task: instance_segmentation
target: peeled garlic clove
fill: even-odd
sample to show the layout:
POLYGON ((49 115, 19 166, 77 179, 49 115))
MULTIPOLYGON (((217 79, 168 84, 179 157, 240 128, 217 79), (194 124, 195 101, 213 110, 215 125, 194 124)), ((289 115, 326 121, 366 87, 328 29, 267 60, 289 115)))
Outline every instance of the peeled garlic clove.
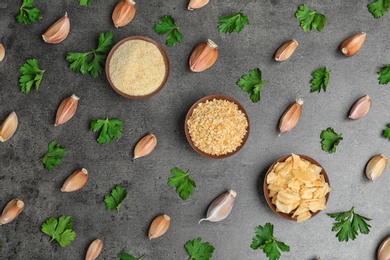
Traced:
POLYGON ((57 111, 56 117, 56 121, 54 126, 57 126, 63 124, 72 118, 76 112, 78 106, 78 102, 79 98, 75 95, 73 94, 72 96, 67 98, 62 101, 57 111))
POLYGON ((192 10, 200 8, 206 5, 207 3, 208 5, 209 0, 190 0, 189 4, 188 5, 188 10, 192 10))
POLYGON ((98 239, 96 239, 91 243, 89 247, 86 255, 85 260, 95 260, 100 254, 103 248, 103 244, 102 240, 98 239))
POLYGON ((4 46, 0 43, 0 62, 4 59, 5 55, 5 50, 4 46))
POLYGON ((62 192, 73 192, 79 190, 84 187, 88 180, 88 171, 84 168, 77 170, 70 175, 66 180, 63 185, 61 189, 62 192))
POLYGON ((208 39, 207 42, 200 43, 193 51, 190 57, 189 64, 191 71, 196 72, 201 72, 211 67, 216 61, 218 57, 218 47, 212 40, 208 39))
POLYGON ((112 19, 115 27, 122 27, 130 23, 134 17, 136 12, 135 2, 132 0, 121 0, 115 7, 112 15, 112 19))
POLYGON ((47 43, 57 44, 65 40, 69 33, 70 29, 70 21, 66 12, 65 15, 54 23, 52 26, 50 26, 42 36, 43 40, 47 43))
POLYGON ((1 216, 0 217, 0 225, 6 224, 14 220, 23 210, 25 205, 23 201, 19 199, 16 198, 16 199, 11 200, 6 206, 3 211, 1 216))
POLYGON ((0 127, 0 142, 4 142, 10 139, 13 135, 17 129, 18 125, 18 118, 15 112, 12 112, 5 120, 0 127))
POLYGON ((366 33, 364 32, 357 34, 352 36, 347 39, 341 44, 340 49, 343 54, 347 56, 353 56, 357 53, 358 53, 361 48, 362 47, 366 37, 366 33))
POLYGON ((371 106, 371 98, 367 95, 365 95, 355 102, 352 108, 351 109, 349 116, 350 119, 359 119, 366 115, 369 111, 371 106))
POLYGON ((279 48, 275 54, 275 60, 278 61, 284 61, 288 59, 294 52, 298 46, 298 42, 294 39, 291 40, 286 42, 282 45, 279 48))
POLYGON ((377 258, 377 260, 390 260, 390 236, 388 236, 380 245, 378 249, 377 258))
POLYGON ((295 127, 299 120, 302 112, 303 99, 302 98, 298 98, 284 113, 281 118, 279 124, 280 134, 282 134, 291 130, 295 127))
POLYGON ((386 168, 387 166, 388 161, 387 157, 383 154, 379 154, 371 158, 366 167, 366 176, 371 180, 374 182, 380 177, 386 168))
POLYGON ((149 154, 153 151, 157 144, 157 138, 152 134, 148 134, 139 141, 136 146, 134 150, 134 158, 132 159, 135 159, 143 157, 149 154))
POLYGON ((222 220, 226 218, 230 214, 233 207, 234 206, 235 198, 237 194, 235 191, 231 189, 217 197, 210 205, 207 212, 207 218, 201 219, 198 223, 198 224, 205 220, 207 220, 213 222, 217 222, 222 220))
POLYGON ((166 233, 170 225, 170 217, 164 214, 165 215, 160 215, 155 218, 152 222, 149 229, 148 235, 150 239, 154 239, 159 237, 166 233))

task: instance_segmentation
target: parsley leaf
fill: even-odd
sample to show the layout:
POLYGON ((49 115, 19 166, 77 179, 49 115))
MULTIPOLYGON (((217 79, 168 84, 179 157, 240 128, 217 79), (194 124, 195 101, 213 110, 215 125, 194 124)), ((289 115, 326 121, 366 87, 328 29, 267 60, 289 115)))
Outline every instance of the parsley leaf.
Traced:
POLYGON ((25 64, 20 67, 19 71, 22 75, 19 80, 22 92, 28 94, 35 83, 36 90, 38 91, 40 85, 45 71, 40 69, 39 68, 37 59, 28 59, 25 64))
POLYGON ((127 190, 122 188, 121 185, 116 185, 116 187, 111 191, 111 195, 109 195, 105 196, 104 200, 106 205, 106 209, 109 210, 117 210, 118 214, 120 212, 120 208, 123 201, 127 196, 127 190))
POLYGON ((99 39, 98 48, 85 53, 72 52, 68 53, 66 59, 70 64, 70 68, 76 73, 80 72, 83 74, 90 73, 93 78, 95 78, 100 74, 101 74, 105 65, 106 59, 108 54, 110 50, 113 46, 113 36, 112 32, 108 32, 105 34, 101 32, 99 39), (90 57, 91 53, 93 56, 93 58, 90 57))
POLYGON ((94 118, 91 123, 91 130, 94 132, 101 130, 99 136, 97 140, 97 142, 101 144, 110 143, 112 142, 114 138, 121 138, 122 134, 123 126, 123 122, 120 120, 115 118, 113 119, 109 119, 106 115, 106 119, 102 119, 94 118))
POLYGON ((213 253, 215 249, 210 243, 206 242, 202 242, 202 237, 201 239, 200 237, 195 239, 187 241, 185 245, 186 250, 190 256, 189 260, 193 259, 194 260, 208 260, 212 257, 212 253, 213 253))
POLYGON ((301 26, 304 30, 306 32, 310 31, 313 29, 317 29, 318 31, 322 31, 327 21, 327 19, 324 14, 317 13, 315 9, 313 11, 308 8, 306 4, 302 4, 304 5, 299 6, 299 10, 295 14, 297 18, 301 21, 301 26))
POLYGON ((141 260, 146 256, 144 255, 138 258, 136 258, 133 256, 126 253, 120 253, 116 256, 118 256, 120 260, 141 260))
POLYGON ((388 124, 387 127, 383 132, 384 137, 390 139, 390 124, 388 124))
POLYGON ((36 21, 42 19, 41 11, 37 8, 33 7, 35 4, 34 0, 23 0, 22 4, 19 10, 20 11, 16 18, 19 23, 23 23, 27 25, 31 24, 36 21))
POLYGON ((92 1, 93 0, 79 0, 79 5, 83 6, 90 5, 91 5, 92 1))
POLYGON ((175 46, 177 42, 181 44, 183 40, 183 36, 180 32, 180 27, 176 26, 174 20, 175 19, 171 16, 166 16, 162 17, 160 22, 153 27, 154 31, 159 34, 162 35, 168 33, 166 32, 171 32, 167 35, 167 39, 166 44, 169 46, 175 46))
POLYGON ((280 258, 281 254, 279 250, 279 249, 283 252, 289 252, 291 248, 282 242, 276 240, 273 235, 273 225, 269 223, 265 223, 264 227, 260 225, 255 228, 255 232, 256 234, 252 239, 252 243, 250 247, 255 250, 258 249, 263 249, 264 253, 266 253, 267 257, 269 257, 269 260, 276 260, 280 258))
POLYGON ((171 172, 174 176, 170 178, 169 177, 168 186, 171 187, 176 186, 176 190, 179 194, 179 195, 182 199, 183 200, 187 200, 192 193, 193 195, 194 189, 195 186, 196 188, 195 180, 190 177, 189 174, 189 170, 186 172, 176 167, 172 169, 171 168, 171 172))
POLYGON ((390 81, 390 64, 386 64, 388 65, 384 65, 384 67, 377 73, 379 76, 378 81, 379 79, 379 84, 388 84, 390 81))
POLYGON ((250 98, 251 98, 252 102, 258 102, 260 99, 260 92, 263 85, 269 82, 263 81, 262 82, 261 75, 261 70, 258 68, 249 71, 249 75, 243 75, 236 84, 244 91, 251 94, 250 98))
POLYGON ((67 148, 61 146, 54 140, 49 143, 48 148, 48 152, 41 158, 40 159, 43 163, 46 169, 50 170, 50 171, 54 169, 57 166, 62 163, 63 155, 65 155, 67 151, 67 148))
POLYGON ((381 18, 381 17, 387 13, 387 9, 390 8, 390 0, 378 0, 374 2, 373 2, 368 5, 368 9, 371 14, 377 19, 381 18))
POLYGON ((337 134, 333 129, 334 128, 329 127, 321 132, 320 136, 322 139, 322 150, 328 152, 328 153, 332 153, 336 152, 336 148, 337 146, 343 138, 342 139, 341 134, 337 134))
POLYGON ((249 25, 249 18, 242 13, 242 9, 238 13, 222 17, 218 20, 219 28, 219 32, 222 34, 231 33, 235 31, 239 34, 245 26, 245 25, 249 25))
POLYGON ((325 93, 330 79, 330 72, 332 71, 327 71, 326 67, 324 66, 320 69, 319 69, 312 73, 313 78, 311 81, 312 84, 311 89, 310 91, 313 92, 317 91, 320 92, 322 88, 325 93))
POLYGON ((349 211, 330 214, 326 214, 337 221, 332 228, 332 231, 339 232, 335 235, 338 237, 339 242, 345 241, 346 243, 350 239, 355 240, 356 236, 358 235, 358 231, 363 234, 368 234, 370 230, 369 229, 371 226, 365 221, 370 221, 371 219, 362 216, 354 212, 354 207, 349 211))
POLYGON ((61 247, 65 247, 71 244, 71 242, 75 239, 76 235, 76 233, 72 230, 73 226, 72 216, 61 216, 58 220, 55 218, 50 218, 43 224, 42 225, 41 231, 46 234, 52 237, 50 241, 51 243, 54 239, 55 240, 59 243, 61 247))

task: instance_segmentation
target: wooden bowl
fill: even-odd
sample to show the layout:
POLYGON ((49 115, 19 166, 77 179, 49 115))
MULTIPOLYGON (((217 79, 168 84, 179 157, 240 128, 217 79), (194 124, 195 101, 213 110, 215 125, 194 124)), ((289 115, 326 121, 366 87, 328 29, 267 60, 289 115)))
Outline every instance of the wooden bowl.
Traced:
MULTIPOLYGON (((272 203, 271 199, 269 196, 269 190, 267 187, 267 177, 268 175, 272 170, 274 166, 277 162, 284 162, 287 158, 291 156, 292 155, 288 155, 281 158, 274 162, 268 170, 265 176, 263 186, 263 190, 266 201, 269 206, 273 211, 275 213, 279 216, 285 219, 293 221, 296 221, 296 218, 292 218, 291 215, 293 214, 288 214, 276 211, 276 206, 272 203)), ((317 164, 316 165, 321 167, 323 171, 319 172, 324 176, 325 182, 326 182, 330 185, 329 179, 327 174, 325 170, 317 161, 310 157, 305 155, 297 155, 313 164, 317 164)), ((322 211, 318 211, 314 213, 311 212, 312 216, 311 218, 312 218, 322 211)), ((328 202, 329 196, 330 193, 327 193, 326 197, 325 195, 326 203, 328 202)))
POLYGON ((184 125, 185 133, 187 139, 190 145, 195 151, 204 156, 209 158, 216 159, 220 159, 229 157, 233 155, 239 151, 245 144, 248 138, 250 130, 250 124, 248 116, 246 111, 240 103, 236 100, 228 96, 220 94, 217 94, 213 95, 207 96, 197 101, 189 110, 186 116, 184 125), (222 155, 216 156, 218 155, 212 155, 204 152, 197 147, 196 147, 191 138, 187 124, 188 120, 191 116, 192 115, 195 108, 201 103, 203 103, 207 101, 207 100, 211 101, 214 99, 221 100, 226 100, 235 103, 242 112, 243 112, 246 119, 248 123, 247 131, 243 139, 241 144, 237 147, 235 151, 222 155))
POLYGON ((157 42, 154 40, 150 38, 142 36, 132 36, 125 38, 118 42, 111 50, 108 55, 105 66, 106 76, 110 85, 117 93, 126 98, 131 99, 146 99, 158 93, 163 88, 167 81, 169 77, 170 71, 170 62, 167 54, 163 47, 157 42), (140 96, 135 96, 127 94, 115 87, 111 80, 109 71, 110 69, 110 62, 113 55, 116 50, 124 43, 131 40, 141 40, 152 43, 153 44, 158 48, 162 55, 164 60, 165 66, 165 76, 163 81, 159 87, 154 91, 153 92, 146 95, 140 96))

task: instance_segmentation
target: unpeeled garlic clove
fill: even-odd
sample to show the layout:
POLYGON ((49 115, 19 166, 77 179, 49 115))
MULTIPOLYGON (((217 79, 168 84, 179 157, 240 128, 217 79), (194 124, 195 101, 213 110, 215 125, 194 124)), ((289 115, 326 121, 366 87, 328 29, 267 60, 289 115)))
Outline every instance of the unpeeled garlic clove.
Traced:
POLYGON ((78 106, 78 102, 79 98, 75 95, 73 94, 72 96, 67 98, 62 101, 57 111, 55 125, 53 126, 57 126, 63 124, 72 118, 76 112, 78 106))
POLYGON ((102 240, 98 239, 96 239, 90 244, 86 255, 85 260, 95 260, 100 254, 103 248, 103 244, 102 240))
POLYGON ((207 3, 208 5, 209 0, 190 0, 189 4, 188 5, 188 10, 191 10, 198 9, 206 5, 207 3))
POLYGON ((56 44, 61 42, 66 39, 69 33, 70 29, 70 21, 66 12, 65 15, 54 23, 52 26, 50 26, 42 36, 43 40, 47 43, 49 43, 56 44))
POLYGON ((66 180, 63 185, 61 189, 62 192, 73 192, 79 190, 84 187, 88 180, 88 171, 84 168, 77 170, 70 175, 66 180))
POLYGON ((4 59, 5 55, 5 50, 4 46, 0 43, 0 62, 4 59))
POLYGON ((139 141, 136 146, 134 150, 134 158, 132 159, 135 159, 143 157, 149 154, 153 151, 157 144, 157 138, 152 134, 148 134, 139 141))
POLYGON ((207 218, 201 219, 198 223, 198 224, 205 220, 207 220, 213 222, 217 222, 222 220, 226 218, 230 214, 234 204, 237 193, 233 190, 231 189, 217 197, 210 205, 207 212, 207 218))
POLYGON ((278 61, 284 61, 288 59, 294 52, 298 46, 298 42, 294 39, 293 39, 286 42, 282 45, 279 48, 276 52, 275 55, 275 60, 278 61))
POLYGON ((374 182, 380 177, 386 168, 387 166, 388 161, 387 157, 383 154, 379 154, 371 158, 366 167, 366 176, 371 180, 374 182))
POLYGON ((18 126, 18 118, 15 112, 11 112, 11 113, 0 126, 0 142, 4 142, 10 139, 16 131, 18 126))
POLYGON ((390 236, 389 236, 384 240, 383 240, 378 249, 377 256, 377 260, 390 260, 390 236))
POLYGON ((193 51, 190 57, 189 64, 191 71, 196 72, 201 72, 211 67, 216 61, 218 57, 218 47, 212 40, 208 39, 207 42, 200 43, 193 51))
POLYGON ((347 39, 340 45, 340 49, 343 54, 347 56, 353 56, 359 52, 359 51, 362 47, 366 37, 366 33, 365 32, 361 32, 363 33, 356 34, 352 36, 347 39))
POLYGON ((371 98, 367 95, 366 95, 362 97, 355 102, 351 109, 349 116, 350 119, 359 119, 363 117, 369 112, 371 105, 371 98))
POLYGON ((149 238, 150 239, 154 239, 159 237, 166 233, 170 225, 170 217, 164 214, 165 215, 160 215, 155 218, 152 222, 150 226, 148 234, 149 238))
POLYGON ((130 23, 134 17, 136 12, 135 2, 132 0, 120 0, 120 1, 116 6, 112 14, 112 19, 115 27, 122 27, 130 23))
POLYGON ((17 198, 15 198, 8 203, 4 209, 1 216, 0 217, 0 225, 6 224, 14 220, 23 210, 25 205, 23 201, 17 198))
POLYGON ((299 120, 302 112, 303 98, 299 98, 285 111, 280 120, 279 125, 280 134, 282 134, 291 130, 295 127, 299 120))

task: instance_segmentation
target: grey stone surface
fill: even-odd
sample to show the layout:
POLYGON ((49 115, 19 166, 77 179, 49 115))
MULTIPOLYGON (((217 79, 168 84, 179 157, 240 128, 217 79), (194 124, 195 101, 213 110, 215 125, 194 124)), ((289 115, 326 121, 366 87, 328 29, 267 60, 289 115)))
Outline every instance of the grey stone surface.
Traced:
POLYGON ((389 154, 390 142, 382 137, 382 131, 390 121, 389 107, 390 86, 379 86, 376 73, 382 65, 390 63, 390 13, 377 21, 367 10, 368 0, 341 1, 251 0, 213 0, 204 8, 191 12, 186 10, 187 1, 138 1, 136 18, 127 26, 118 30, 112 24, 111 13, 117 1, 92 0, 92 6, 80 7, 76 0, 37 1, 36 6, 42 10, 44 19, 29 26, 15 22, 20 1, 0 0, 0 41, 6 47, 6 58, 0 65, 0 122, 12 111, 16 111, 20 123, 17 132, 8 142, 0 144, 0 209, 17 196, 25 201, 26 209, 14 222, 0 227, 0 239, 3 243, 0 253, 0 259, 83 259, 90 241, 101 237, 105 246, 99 259, 115 259, 118 252, 128 252, 137 256, 145 254, 147 259, 188 259, 183 245, 190 239, 201 237, 216 247, 213 259, 267 259, 263 253, 250 248, 255 226, 271 222, 275 227, 275 236, 290 246, 292 251, 283 254, 281 259, 375 259, 378 245, 389 233, 389 170, 374 184, 363 175, 366 163, 375 153, 389 154), (88 75, 74 74, 65 58, 69 51, 86 51, 96 46, 100 32, 112 31, 116 42, 130 35, 148 36, 164 44, 166 37, 157 35, 152 28, 164 14, 174 16, 184 35, 184 42, 174 47, 165 46, 171 61, 171 76, 163 91, 148 100, 138 101, 124 99, 111 89, 104 74, 95 79, 88 75), (292 152, 309 155, 319 161, 328 172, 333 189, 326 210, 307 222, 299 224, 279 218, 267 206, 262 191, 262 184, 266 170, 275 160, 292 152), (204 96, 217 93, 227 94, 237 99, 247 110, 251 123, 251 131, 247 144, 238 154, 224 160, 211 160, 198 155, 187 143, 183 128, 185 114, 193 103, 204 96), (333 221, 325 213, 349 210, 353 205, 360 214, 372 218, 370 235, 359 235, 355 241, 339 243, 331 229, 333 221), (48 217, 72 216, 77 237, 69 247, 62 248, 39 230, 48 217), (192 49, 208 37, 219 45, 220 54, 215 66, 202 73, 190 73, 188 59, 192 49), (222 222, 197 224, 214 198, 231 187, 239 193, 231 216, 222 222), (121 118, 124 122, 123 137, 107 145, 99 145, 89 127, 92 118, 105 116, 121 118), (40 89, 27 95, 20 92, 18 68, 29 58, 37 58, 41 68, 46 70, 40 89), (166 185, 172 167, 189 169, 197 184, 195 193, 186 201, 181 200, 175 190, 166 185), (260 103, 255 104, 236 85, 236 80, 256 66, 263 71, 263 79, 270 82, 262 88, 260 103), (304 32, 293 14, 303 2, 327 16, 329 21, 323 31, 304 32), (279 118, 288 105, 298 97, 303 97, 305 102, 301 119, 293 131, 278 138, 277 127, 279 118), (56 46, 42 42, 41 34, 64 13, 68 12, 71 22, 71 32, 65 41, 56 46), (216 23, 219 17, 241 10, 249 16, 251 24, 239 34, 220 35, 216 23), (81 98, 76 116, 63 126, 52 127, 59 102, 73 93, 81 98), (47 150, 47 144, 54 139, 69 150, 61 165, 52 172, 45 170, 39 159, 47 150), (66 195, 59 190, 68 174, 81 167, 87 168, 90 174, 89 183, 80 191, 66 195), (345 38, 362 31, 368 32, 365 44, 356 57, 347 58, 340 54, 337 47, 345 38), (121 184, 130 192, 119 214, 105 209, 103 199, 116 184, 121 184), (158 146, 150 156, 134 161, 131 157, 135 143, 147 133, 154 133, 158 139, 158 146), (172 218, 171 228, 163 237, 149 242, 147 231, 151 220, 163 212, 172 218), (332 71, 328 92, 310 93, 311 73, 324 65, 332 71), (348 120, 347 114, 354 101, 367 93, 373 98, 372 109, 365 118, 355 121, 348 120), (332 126, 344 138, 333 155, 321 150, 320 131, 332 126), (298 39, 299 47, 290 59, 282 64, 273 61, 274 52, 284 42, 292 38, 298 39))

